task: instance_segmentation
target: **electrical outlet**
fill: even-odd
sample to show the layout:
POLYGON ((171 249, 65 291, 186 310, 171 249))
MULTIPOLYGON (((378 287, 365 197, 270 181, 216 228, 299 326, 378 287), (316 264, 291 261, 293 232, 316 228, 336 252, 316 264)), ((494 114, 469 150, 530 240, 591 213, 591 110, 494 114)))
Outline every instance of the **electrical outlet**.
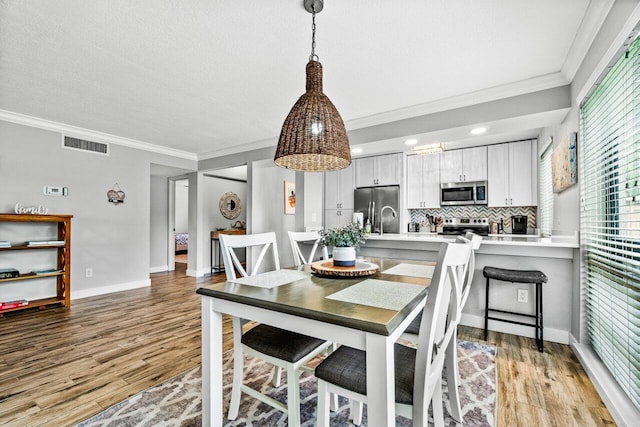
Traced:
POLYGON ((526 289, 518 289, 517 292, 517 301, 521 303, 527 303, 528 301, 528 290, 526 289))
POLYGON ((92 268, 86 268, 85 273, 86 277, 89 278, 93 277, 93 272, 92 268))

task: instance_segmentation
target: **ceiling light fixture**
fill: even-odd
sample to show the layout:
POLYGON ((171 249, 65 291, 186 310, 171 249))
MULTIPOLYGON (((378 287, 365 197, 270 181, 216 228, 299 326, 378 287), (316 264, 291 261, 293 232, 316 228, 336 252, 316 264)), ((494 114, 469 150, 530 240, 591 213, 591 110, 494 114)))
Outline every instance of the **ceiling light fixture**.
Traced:
POLYGON ((410 146, 416 145, 418 142, 418 140, 413 138, 412 139, 408 139, 404 141, 404 144, 410 146))
POLYGON ((487 130, 487 128, 485 127, 477 127, 470 130, 470 134, 475 135, 479 135, 484 134, 487 130))
POLYGON ((361 148, 352 148, 351 151, 352 154, 359 154, 363 152, 363 149, 361 148))
POLYGON ((415 146, 413 149, 416 154, 421 155, 427 155, 442 152, 446 149, 444 143, 435 143, 431 144, 418 146, 415 146))
POLYGON ((349 142, 343 120, 335 107, 329 99, 322 91, 322 67, 315 52, 315 17, 323 8, 323 0, 304 0, 303 3, 306 10, 312 14, 312 40, 311 53, 306 68, 306 91, 296 102, 286 118, 282 128, 275 154, 274 161, 278 166, 299 171, 328 171, 341 169, 350 165, 351 161, 349 142))

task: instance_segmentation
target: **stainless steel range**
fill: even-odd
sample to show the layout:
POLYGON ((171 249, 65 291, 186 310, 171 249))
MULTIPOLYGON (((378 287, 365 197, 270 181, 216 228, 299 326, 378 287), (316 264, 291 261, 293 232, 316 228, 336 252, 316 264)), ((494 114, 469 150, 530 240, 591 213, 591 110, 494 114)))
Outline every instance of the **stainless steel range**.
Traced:
POLYGON ((487 236, 489 233, 489 222, 488 218, 445 218, 443 225, 443 231, 438 234, 444 235, 463 235, 468 231, 469 231, 482 236, 487 236))

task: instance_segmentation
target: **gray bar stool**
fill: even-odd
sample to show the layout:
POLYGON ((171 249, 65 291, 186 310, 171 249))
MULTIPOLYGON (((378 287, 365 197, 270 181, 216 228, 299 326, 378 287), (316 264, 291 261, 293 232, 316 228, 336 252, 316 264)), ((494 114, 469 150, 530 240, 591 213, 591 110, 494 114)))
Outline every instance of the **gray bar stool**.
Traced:
POLYGON ((543 353, 543 301, 542 284, 547 282, 548 278, 543 272, 535 270, 512 270, 486 266, 483 270, 483 274, 486 279, 486 302, 484 332, 484 340, 487 341, 488 327, 488 320, 493 320, 534 327, 536 330, 535 339, 539 351, 543 353), (525 283, 536 284, 535 294, 536 308, 535 315, 526 314, 490 308, 489 299, 489 293, 490 279, 516 283, 525 283), (535 324, 528 323, 507 319, 493 317, 489 316, 489 311, 522 316, 535 318, 535 324))

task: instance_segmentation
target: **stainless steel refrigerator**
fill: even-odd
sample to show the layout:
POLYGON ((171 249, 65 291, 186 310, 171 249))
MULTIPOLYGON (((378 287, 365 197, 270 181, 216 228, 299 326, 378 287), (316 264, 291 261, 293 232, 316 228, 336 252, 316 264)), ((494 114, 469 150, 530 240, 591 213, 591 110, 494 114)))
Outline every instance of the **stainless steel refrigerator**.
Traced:
POLYGON ((358 212, 363 213, 365 225, 369 219, 372 228, 372 232, 379 232, 380 228, 380 219, 382 219, 383 233, 400 233, 399 204, 399 186, 383 186, 381 187, 372 187, 358 188, 354 190, 354 212, 358 212), (381 217, 381 209, 386 206, 391 206, 397 215, 394 217, 390 209, 386 209, 381 217))

